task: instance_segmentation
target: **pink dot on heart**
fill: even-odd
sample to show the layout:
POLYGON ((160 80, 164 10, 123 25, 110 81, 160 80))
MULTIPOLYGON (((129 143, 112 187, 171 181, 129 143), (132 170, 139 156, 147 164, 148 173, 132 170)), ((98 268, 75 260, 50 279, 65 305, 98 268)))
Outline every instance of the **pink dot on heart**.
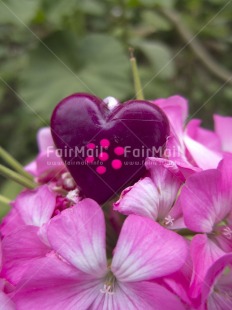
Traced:
POLYGON ((92 163, 94 161, 94 157, 93 156, 90 156, 86 157, 85 161, 88 163, 92 163))
POLYGON ((104 174, 106 171, 106 167, 102 166, 98 166, 96 169, 97 173, 100 174, 104 174))
POLYGON ((89 143, 88 145, 87 143, 87 148, 90 149, 94 149, 95 148, 95 144, 93 143, 89 143))
POLYGON ((122 166, 122 161, 117 159, 114 159, 111 164, 113 168, 113 169, 117 170, 121 168, 122 166))
POLYGON ((117 155, 123 155, 124 153, 124 148, 119 146, 114 149, 114 153, 117 155))
POLYGON ((107 161, 109 157, 109 155, 105 152, 103 152, 99 154, 99 159, 102 161, 107 161))
POLYGON ((103 139, 100 141, 100 145, 105 148, 108 148, 110 144, 110 141, 107 139, 103 139))

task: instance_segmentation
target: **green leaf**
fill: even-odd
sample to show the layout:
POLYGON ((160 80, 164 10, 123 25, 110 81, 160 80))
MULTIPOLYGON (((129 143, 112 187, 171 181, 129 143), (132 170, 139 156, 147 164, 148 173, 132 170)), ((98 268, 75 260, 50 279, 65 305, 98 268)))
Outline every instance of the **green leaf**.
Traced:
POLYGON ((163 79, 171 78, 174 76, 175 72, 174 60, 172 60, 172 56, 170 51, 167 46, 162 43, 153 41, 148 41, 142 40, 135 43, 134 46, 138 47, 145 55, 152 66, 153 70, 153 75, 157 75, 158 78, 165 78, 163 79))
POLYGON ((5 92, 5 85, 2 81, 1 79, 0 82, 0 104, 2 100, 5 92))
POLYGON ((138 7, 140 5, 140 1, 138 0, 127 0, 126 3, 127 6, 130 7, 138 7))
POLYGON ((15 25, 25 27, 24 23, 25 24, 27 24, 32 20, 36 13, 38 8, 39 8, 39 0, 29 0, 31 1, 25 0, 1 0, 0 3, 0 23, 2 24, 6 23, 15 24, 15 25))
POLYGON ((50 23, 58 24, 62 24, 64 17, 69 17, 76 13, 78 11, 82 12, 85 14, 96 16, 100 16, 104 14, 105 12, 105 8, 101 1, 93 0, 86 0, 82 1, 78 0, 69 0, 68 5, 66 0, 45 0, 44 11, 46 15, 47 19, 50 23))
POLYGON ((158 30, 167 31, 171 29, 172 27, 169 21, 160 15, 156 13, 149 10, 144 10, 141 15, 142 19, 145 24, 150 25, 154 27, 156 31, 158 30))
POLYGON ((0 59, 7 56, 8 52, 8 48, 5 46, 0 46, 0 59))
POLYGON ((58 25, 62 23, 64 17, 69 16, 74 13, 74 10, 76 10, 77 2, 77 0, 69 0, 69 4, 67 6, 67 1, 61 0, 45 0, 45 7, 44 9, 45 15, 48 21, 53 24, 58 25))
POLYGON ((28 66, 21 75, 21 86, 19 90, 20 94, 31 107, 38 112, 45 112, 46 120, 59 100, 75 92, 83 92, 93 93, 98 96, 103 98, 110 95, 122 99, 128 96, 131 92, 132 87, 130 81, 130 68, 129 61, 120 43, 112 37, 105 35, 95 34, 89 35, 77 42, 77 38, 73 34, 65 32, 59 32, 46 39, 44 43, 48 48, 41 44, 31 55, 28 66))
POLYGON ((158 6, 163 7, 170 8, 174 7, 175 1, 176 0, 139 0, 139 2, 143 5, 147 7, 154 7, 158 5, 158 6))
POLYGON ((103 3, 99 1, 93 0, 87 0, 83 1, 79 1, 78 3, 79 5, 79 9, 85 13, 91 15, 99 16, 103 14, 104 14, 105 10, 103 3))

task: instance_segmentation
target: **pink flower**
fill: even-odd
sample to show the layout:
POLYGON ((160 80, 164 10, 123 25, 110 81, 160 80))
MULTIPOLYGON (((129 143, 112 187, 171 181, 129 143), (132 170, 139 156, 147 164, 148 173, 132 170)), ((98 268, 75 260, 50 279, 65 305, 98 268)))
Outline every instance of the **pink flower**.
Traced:
POLYGON ((180 199, 184 215, 184 219, 187 227, 193 231, 198 232, 206 233, 210 235, 214 232, 216 233, 210 237, 225 251, 232 251, 232 240, 228 228, 232 228, 232 194, 231 190, 232 184, 232 156, 229 157, 220 162, 218 169, 214 169, 200 172, 188 178, 181 192, 180 199))
POLYGON ((218 152, 222 152, 221 144, 218 135, 214 132, 210 130, 200 127, 202 122, 200 119, 193 119, 188 122, 186 129, 188 135, 191 139, 213 151, 218 152))
POLYGON ((35 160, 26 166, 24 169, 33 175, 39 183, 45 183, 52 182, 64 186, 64 188, 71 190, 75 188, 75 183, 70 175, 67 170, 60 156, 58 156, 51 134, 50 127, 41 128, 38 132, 37 137, 39 153, 35 160))
POLYGON ((52 310, 65 309, 140 309, 185 309, 179 299, 167 289, 159 285, 156 279, 166 276, 180 269, 186 260, 187 248, 184 239, 173 232, 164 228, 150 219, 132 215, 127 218, 124 224, 112 258, 107 261, 106 253, 104 216, 102 210, 93 200, 85 199, 72 208, 66 210, 51 220, 47 227, 47 236, 50 244, 56 254, 38 260, 28 268, 19 282, 12 296, 18 310, 37 309, 52 310))
POLYGON ((232 153, 232 141, 231 137, 232 127, 232 117, 227 117, 218 115, 214 115, 214 123, 215 131, 218 137, 219 137, 221 149, 225 152, 227 152, 232 153))
POLYGON ((15 285, 19 280, 24 272, 32 261, 38 258, 44 257, 51 250, 43 239, 43 235, 39 236, 39 228, 46 224, 51 218, 54 212, 56 205, 56 195, 51 191, 47 185, 44 185, 34 190, 26 190, 19 195, 13 204, 13 208, 3 221, 1 231, 5 236, 2 243, 3 253, 3 268, 2 273, 8 281, 15 285))
POLYGON ((202 305, 203 303, 202 309, 215 309, 232 310, 232 254, 228 254, 223 256, 216 261, 208 270, 204 280, 202 292, 202 305))
POLYGON ((189 248, 190 241, 187 241, 188 245, 188 253, 187 258, 184 265, 179 270, 174 273, 163 278, 164 283, 170 288, 172 292, 173 292, 178 296, 179 296, 184 303, 190 307, 186 309, 195 309, 193 304, 193 300, 190 298, 189 293, 189 287, 191 282, 192 272, 193 272, 192 267, 192 262, 190 253, 189 248))
POLYGON ((114 205, 114 209, 126 215, 133 214, 148 217, 156 221, 158 221, 167 227, 171 229, 183 228, 183 218, 181 209, 174 206, 177 196, 179 190, 184 181, 184 178, 176 164, 172 161, 159 158, 148 158, 146 162, 146 167, 148 170, 148 175, 130 187, 123 191, 119 200, 114 205))
POLYGON ((32 225, 38 227, 49 221, 52 216, 56 206, 56 194, 46 185, 44 185, 39 187, 34 190, 25 190, 18 195, 15 201, 12 202, 12 208, 9 214, 4 218, 0 228, 2 234, 5 235, 10 234, 25 225, 32 225))
POLYGON ((193 239, 191 245, 191 250, 194 270, 190 290, 191 296, 196 298, 200 293, 203 279, 212 264, 227 252, 232 252, 232 194, 231 190, 232 184, 232 155, 220 162, 218 169, 214 169, 200 172, 193 175, 188 178, 182 190, 178 201, 183 211, 186 226, 193 231, 199 233, 204 233, 204 235, 196 235, 193 239))
POLYGON ((0 310, 14 310, 15 308, 14 304, 7 294, 5 292, 5 280, 1 278, 2 258, 2 254, 1 239, 0 241, 0 310))
POLYGON ((199 128, 199 120, 193 120, 187 124, 185 129, 185 122, 187 121, 188 113, 188 106, 185 98, 178 96, 173 96, 166 99, 160 99, 152 101, 157 105, 167 114, 171 127, 171 134, 168 140, 166 153, 167 153, 169 159, 175 161, 185 175, 188 176, 194 172, 212 168, 216 168, 219 162, 222 158, 222 151, 211 147, 210 141, 215 138, 219 144, 219 140, 215 133, 199 128))
POLYGON ((193 266, 193 271, 188 294, 191 298, 195 299, 196 305, 198 305, 200 301, 199 299, 202 293, 202 286, 204 282, 204 279, 211 265, 218 259, 226 254, 223 250, 219 247, 209 238, 204 234, 198 234, 193 237, 191 242, 191 246, 190 248, 193 266))
MULTIPOLYGON (((185 125, 188 115, 187 101, 178 95, 165 99, 158 99, 154 103, 161 107, 168 116, 171 126, 171 132, 163 158, 147 158, 145 163, 147 171, 143 178, 123 191, 120 198, 114 205, 114 209, 103 210, 97 203, 90 199, 81 200, 80 192, 55 150, 49 128, 42 128, 38 134, 39 155, 26 169, 32 173, 39 185, 35 190, 23 190, 12 203, 12 208, 1 224, 0 255, 0 310, 16 310, 105 309, 157 309, 232 310, 232 146, 231 141, 232 117, 214 116, 215 131, 202 129, 200 120, 194 118, 185 125)), ((104 102, 112 109, 119 104, 114 98, 108 97, 104 102)))
POLYGON ((184 141, 186 149, 189 154, 189 160, 195 165, 204 170, 209 169, 216 168, 218 164, 223 157, 222 151, 219 147, 219 140, 216 134, 209 130, 204 129, 200 127, 201 121, 197 119, 192 119, 186 126, 184 136, 184 141))

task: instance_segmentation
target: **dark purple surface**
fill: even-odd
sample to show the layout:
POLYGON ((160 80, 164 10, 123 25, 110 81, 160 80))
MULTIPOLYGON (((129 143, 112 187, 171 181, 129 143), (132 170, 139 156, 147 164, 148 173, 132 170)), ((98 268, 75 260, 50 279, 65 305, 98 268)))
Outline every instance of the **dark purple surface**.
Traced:
MULTIPOLYGON (((118 193, 129 184, 138 180, 145 173, 144 161, 147 156, 148 148, 150 151, 149 156, 161 156, 161 154, 154 154, 154 146, 157 151, 160 147, 164 150, 167 137, 169 134, 169 126, 168 121, 164 113, 156 106, 150 102, 142 100, 132 100, 118 106, 111 111, 109 111, 105 103, 100 99, 88 94, 81 93, 74 94, 64 99, 58 104, 53 113, 51 120, 51 124, 52 134, 56 147, 62 151, 62 158, 71 174, 82 191, 84 196, 94 199, 100 204, 104 203, 118 193), (100 141, 108 140, 111 145, 107 148, 100 148, 100 141), (101 150, 109 155, 104 155, 106 161, 101 161, 97 158, 101 150), (124 155, 119 155, 115 153, 115 147, 120 147, 124 149, 124 155), (95 160, 91 163, 86 163, 86 158, 93 154, 95 160), (95 144, 95 149, 90 151, 88 145, 95 144), (105 173, 101 174, 97 171, 104 172, 105 169, 105 173), (120 161, 123 166, 120 168, 120 161), (101 166, 105 168, 96 168, 101 166)), ((91 161, 91 157, 87 160, 91 161)))

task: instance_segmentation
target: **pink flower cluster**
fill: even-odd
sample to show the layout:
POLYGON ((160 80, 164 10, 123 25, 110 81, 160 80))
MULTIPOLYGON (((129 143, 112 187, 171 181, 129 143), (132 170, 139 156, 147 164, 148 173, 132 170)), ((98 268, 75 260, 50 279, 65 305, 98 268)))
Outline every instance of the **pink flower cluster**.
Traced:
POLYGON ((40 184, 35 190, 24 190, 12 203, 12 210, 3 220, 0 229, 1 234, 0 247, 0 310, 35 310, 57 310, 92 309, 121 310, 128 309, 183 310, 232 310, 232 117, 214 116, 215 132, 201 128, 199 119, 192 119, 187 124, 188 108, 186 100, 178 96, 153 101, 168 115, 171 127, 171 134, 167 142, 167 147, 164 158, 147 158, 146 163, 147 173, 142 179, 122 192, 119 200, 105 209, 90 199, 82 199, 69 173, 54 151, 52 167, 47 164, 46 148, 53 144, 48 128, 40 130, 38 137, 40 152, 35 161, 26 167, 35 177, 40 184))

